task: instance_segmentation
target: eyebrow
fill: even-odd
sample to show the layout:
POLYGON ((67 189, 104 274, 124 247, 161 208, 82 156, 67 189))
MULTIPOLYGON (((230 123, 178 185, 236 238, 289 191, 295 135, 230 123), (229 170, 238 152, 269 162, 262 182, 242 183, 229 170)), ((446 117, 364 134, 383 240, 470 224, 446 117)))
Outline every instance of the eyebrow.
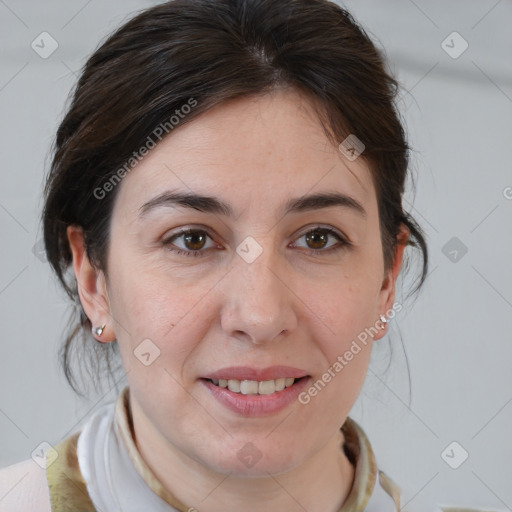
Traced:
MULTIPOLYGON (((203 212, 223 215, 234 218, 235 216, 233 208, 227 203, 215 197, 186 192, 165 192, 146 202, 140 209, 139 217, 142 217, 152 210, 161 207, 182 207, 194 209, 203 212)), ((288 200, 283 207, 284 215, 288 214, 327 208, 338 206, 351 210, 366 218, 368 214, 361 203, 352 197, 345 194, 334 192, 329 193, 317 193, 288 200)))

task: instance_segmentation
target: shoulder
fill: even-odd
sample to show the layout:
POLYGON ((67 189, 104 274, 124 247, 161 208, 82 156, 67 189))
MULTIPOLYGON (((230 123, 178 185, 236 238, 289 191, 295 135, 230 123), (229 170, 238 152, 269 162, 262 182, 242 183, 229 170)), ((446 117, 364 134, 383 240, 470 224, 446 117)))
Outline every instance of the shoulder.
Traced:
POLYGON ((49 490, 45 470, 30 458, 7 467, 0 469, 0 512, 50 512, 51 508, 49 490))

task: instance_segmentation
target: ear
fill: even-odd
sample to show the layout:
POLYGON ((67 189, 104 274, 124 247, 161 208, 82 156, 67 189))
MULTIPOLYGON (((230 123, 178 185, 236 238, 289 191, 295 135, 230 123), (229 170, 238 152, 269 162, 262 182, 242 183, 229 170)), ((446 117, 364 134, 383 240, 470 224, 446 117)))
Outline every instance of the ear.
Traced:
MULTIPOLYGON (((393 309, 395 294, 396 281, 401 269, 403 258, 403 253, 408 241, 410 234, 410 230, 402 223, 397 238, 397 245, 395 251, 392 267, 387 271, 383 281, 379 296, 379 310, 378 315, 383 315, 387 318, 387 312, 393 309)), ((378 326, 382 325, 384 327, 373 337, 374 341, 383 337, 387 331, 387 324, 378 320, 378 326)))
POLYGON ((93 327, 93 335, 99 342, 108 342, 116 340, 115 334, 113 330, 113 320, 111 316, 105 277, 103 271, 96 269, 91 263, 86 253, 83 232, 81 228, 77 226, 68 226, 67 231, 67 235, 73 259, 73 268, 77 283, 79 298, 85 313, 89 319, 93 327), (95 334, 94 327, 100 327, 106 325, 101 335, 95 334))

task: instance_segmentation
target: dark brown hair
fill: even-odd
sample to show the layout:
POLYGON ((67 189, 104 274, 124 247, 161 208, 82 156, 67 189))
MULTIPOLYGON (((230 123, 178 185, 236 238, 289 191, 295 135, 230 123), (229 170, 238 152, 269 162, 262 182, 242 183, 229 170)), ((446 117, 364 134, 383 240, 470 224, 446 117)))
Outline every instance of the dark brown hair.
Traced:
POLYGON ((408 244, 420 249, 423 259, 422 271, 414 291, 420 288, 426 277, 428 256, 426 243, 420 227, 402 207, 402 196, 408 172, 409 149, 395 103, 399 86, 385 69, 383 57, 368 36, 347 11, 327 0, 173 0, 143 11, 112 34, 92 55, 85 64, 56 137, 52 162, 46 185, 43 224, 45 245, 48 259, 64 288, 77 306, 79 322, 76 317, 62 349, 61 356, 66 378, 75 391, 79 392, 76 378, 70 364, 71 350, 80 337, 84 349, 90 351, 83 361, 94 374, 102 362, 111 370, 111 358, 117 351, 117 343, 101 344, 92 341, 91 326, 79 303, 75 280, 67 274, 72 258, 66 234, 67 225, 77 225, 83 228, 87 254, 93 263, 106 272, 110 220, 117 188, 104 185, 123 175, 121 171, 154 134, 156 128, 165 125, 171 133, 170 118, 192 99, 195 103, 175 129, 226 100, 266 93, 277 88, 293 88, 307 96, 315 107, 328 138, 337 146, 352 133, 365 145, 363 156, 370 165, 377 194, 385 269, 391 267, 401 225, 407 226, 411 234, 408 244), (109 191, 98 198, 97 190, 109 191))

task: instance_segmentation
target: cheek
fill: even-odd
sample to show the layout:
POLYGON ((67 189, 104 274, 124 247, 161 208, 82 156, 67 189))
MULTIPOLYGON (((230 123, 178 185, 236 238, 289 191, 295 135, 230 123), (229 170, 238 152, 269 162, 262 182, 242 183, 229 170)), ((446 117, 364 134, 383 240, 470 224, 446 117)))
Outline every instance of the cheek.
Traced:
POLYGON ((203 318, 199 319, 200 301, 198 291, 193 287, 180 286, 179 280, 167 283, 161 275, 153 275, 148 272, 132 272, 118 267, 111 272, 111 281, 113 285, 109 292, 111 312, 116 324, 116 334, 126 372, 132 368, 139 369, 139 362, 132 356, 142 350, 142 343, 146 343, 150 353, 158 354, 157 366, 164 366, 169 369, 179 368, 188 355, 194 350, 195 340, 202 339, 202 326, 205 322, 203 318))
POLYGON ((310 401, 334 422, 343 422, 343 415, 348 413, 358 396, 367 373, 373 342, 372 335, 376 334, 374 312, 377 299, 374 286, 361 286, 359 280, 357 285, 350 280, 341 278, 322 293, 311 293, 309 305, 321 321, 315 322, 318 326, 313 335, 324 357, 321 365, 323 372, 306 392, 303 403, 310 401))
POLYGON ((348 272, 342 271, 333 275, 329 281, 325 281, 317 286, 311 287, 311 282, 308 288, 299 292, 303 297, 307 297, 307 303, 312 315, 316 316, 326 334, 325 339, 330 340, 330 355, 336 354, 361 333, 375 324, 378 319, 376 315, 379 296, 380 283, 376 276, 368 273, 363 270, 362 272, 352 271, 348 272))

